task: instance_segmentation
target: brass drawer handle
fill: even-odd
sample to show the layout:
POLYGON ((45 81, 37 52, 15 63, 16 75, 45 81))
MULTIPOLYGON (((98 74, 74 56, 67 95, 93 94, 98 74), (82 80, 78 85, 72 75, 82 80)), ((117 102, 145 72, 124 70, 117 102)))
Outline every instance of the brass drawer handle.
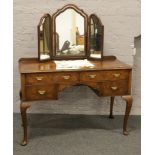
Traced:
POLYGON ((37 80, 40 81, 44 78, 42 77, 36 77, 37 80))
POLYGON ((38 93, 41 95, 43 95, 47 92, 44 90, 38 90, 38 93))
POLYGON ((90 78, 95 78, 97 76, 94 74, 88 75, 90 78))
POLYGON ((120 75, 120 73, 114 73, 114 75, 113 73, 114 77, 119 77, 120 75))
POLYGON ((117 90, 119 88, 117 87, 111 87, 112 90, 117 90))
POLYGON ((63 76, 63 79, 67 80, 71 77, 68 75, 67 76, 63 76))

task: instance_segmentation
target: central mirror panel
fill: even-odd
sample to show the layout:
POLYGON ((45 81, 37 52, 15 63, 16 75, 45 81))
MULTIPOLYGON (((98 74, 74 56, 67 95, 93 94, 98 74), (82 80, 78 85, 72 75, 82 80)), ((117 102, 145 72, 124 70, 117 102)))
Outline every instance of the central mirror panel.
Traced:
POLYGON ((68 8, 63 12, 58 15, 55 20, 55 40, 56 46, 55 44, 56 53, 55 53, 57 57, 66 56, 85 56, 85 21, 84 17, 73 9, 72 8, 68 8))

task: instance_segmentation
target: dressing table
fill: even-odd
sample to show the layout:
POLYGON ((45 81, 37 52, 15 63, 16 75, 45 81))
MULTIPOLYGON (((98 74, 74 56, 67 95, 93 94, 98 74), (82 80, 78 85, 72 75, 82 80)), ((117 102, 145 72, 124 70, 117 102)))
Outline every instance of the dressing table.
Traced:
POLYGON ((102 97, 109 96, 111 100, 110 107, 110 113, 109 118, 113 118, 113 105, 115 96, 121 96, 126 102, 126 107, 123 126, 123 134, 128 136, 127 125, 128 118, 132 106, 131 85, 132 67, 120 61, 114 56, 103 56, 103 47, 104 27, 98 17, 94 14, 89 16, 76 6, 72 4, 69 4, 58 10, 53 15, 45 14, 41 19, 38 26, 38 58, 21 58, 19 61, 19 68, 21 80, 21 86, 20 97, 21 101, 20 108, 21 112, 24 136, 23 137, 22 145, 27 145, 27 116, 26 111, 32 105, 34 100, 40 102, 43 100, 58 100, 58 93, 68 87, 81 84, 90 87, 98 96, 102 97))

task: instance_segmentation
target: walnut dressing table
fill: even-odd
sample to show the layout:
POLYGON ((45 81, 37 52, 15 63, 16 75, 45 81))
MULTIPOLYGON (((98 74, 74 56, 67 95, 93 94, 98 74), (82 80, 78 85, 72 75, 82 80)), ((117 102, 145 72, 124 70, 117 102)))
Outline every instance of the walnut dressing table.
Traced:
POLYGON ((121 96, 126 102, 126 109, 124 119, 123 132, 126 136, 128 134, 127 129, 127 122, 130 111, 132 105, 131 88, 131 66, 127 65, 116 59, 115 60, 93 61, 89 62, 95 66, 89 68, 89 67, 82 66, 76 69, 67 68, 63 69, 57 68, 55 61, 45 62, 39 62, 38 59, 32 58, 23 58, 19 60, 19 65, 21 77, 21 112, 24 132, 23 145, 27 145, 27 125, 26 110, 30 107, 30 103, 34 102, 26 102, 29 101, 39 100, 41 103, 41 100, 54 100, 58 99, 58 93, 66 87, 79 84, 83 84, 88 86, 94 90, 100 97, 105 96, 111 96, 110 114, 109 118, 113 118, 113 112, 114 96, 121 96))
POLYGON ((38 27, 38 58, 21 58, 19 61, 19 68, 21 79, 21 89, 20 94, 21 102, 20 107, 24 134, 22 144, 23 145, 27 145, 27 119, 26 110, 36 101, 41 102, 41 100, 58 100, 58 93, 68 87, 81 84, 90 87, 98 96, 102 97, 107 96, 111 97, 110 110, 109 118, 113 118, 113 105, 115 96, 121 96, 126 102, 126 107, 123 126, 123 134, 128 136, 127 125, 128 118, 132 106, 131 87, 131 81, 132 67, 120 61, 114 56, 103 56, 104 27, 100 19, 94 14, 88 15, 82 10, 73 4, 69 4, 56 11, 52 16, 49 14, 45 14, 40 20, 38 27))

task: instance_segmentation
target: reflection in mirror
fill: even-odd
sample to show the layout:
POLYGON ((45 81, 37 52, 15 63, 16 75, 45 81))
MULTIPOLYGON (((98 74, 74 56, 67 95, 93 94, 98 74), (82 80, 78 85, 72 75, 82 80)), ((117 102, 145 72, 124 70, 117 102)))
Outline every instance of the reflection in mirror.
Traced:
POLYGON ((38 36, 39 34, 38 38, 39 36, 38 42, 39 40, 39 56, 40 60, 49 60, 50 58, 50 53, 51 45, 50 43, 51 39, 50 34, 51 36, 50 29, 50 18, 51 17, 47 16, 42 18, 40 23, 39 26, 39 31, 38 36))
POLYGON ((93 58, 101 59, 103 54, 102 51, 103 53, 103 26, 100 21, 97 17, 96 15, 91 15, 90 18, 90 57, 93 58))
POLYGON ((56 17, 56 52, 56 56, 62 56, 60 55, 67 56, 72 56, 85 55, 84 48, 85 50, 85 45, 84 26, 84 17, 82 16, 73 9, 69 8, 70 9, 67 9, 62 13, 56 17))

